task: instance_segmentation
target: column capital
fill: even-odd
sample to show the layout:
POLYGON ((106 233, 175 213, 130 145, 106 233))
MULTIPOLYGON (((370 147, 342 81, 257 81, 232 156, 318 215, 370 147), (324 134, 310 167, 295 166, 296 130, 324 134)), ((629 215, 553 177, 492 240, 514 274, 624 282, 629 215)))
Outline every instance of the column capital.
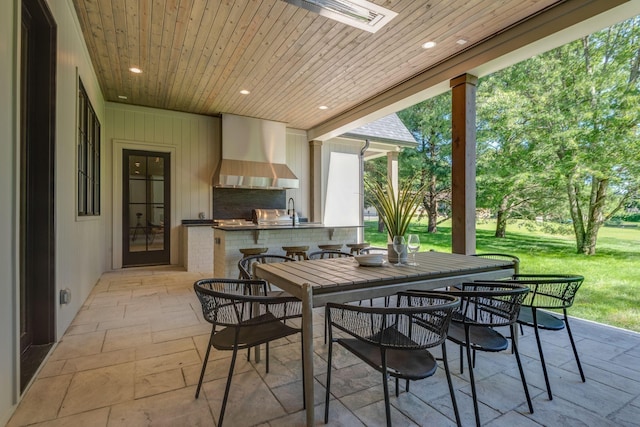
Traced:
POLYGON ((464 74, 450 80, 450 86, 451 88, 464 84, 470 84, 476 86, 477 86, 478 81, 478 77, 475 76, 470 74, 464 74))

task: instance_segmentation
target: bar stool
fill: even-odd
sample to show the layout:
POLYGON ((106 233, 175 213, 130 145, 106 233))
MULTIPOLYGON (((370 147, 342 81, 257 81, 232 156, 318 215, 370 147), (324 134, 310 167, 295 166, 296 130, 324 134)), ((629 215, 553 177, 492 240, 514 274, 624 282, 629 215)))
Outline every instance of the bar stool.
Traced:
POLYGON ((370 243, 366 242, 361 242, 363 243, 349 243, 346 245, 349 249, 350 247, 350 252, 351 254, 360 255, 361 251, 366 248, 370 246, 370 243))
POLYGON ((318 245, 319 250, 328 250, 341 251, 343 245, 341 244, 320 244, 322 245, 318 245))
MULTIPOLYGON (((268 248, 242 248, 238 250, 243 254, 243 255, 242 259, 255 255, 265 254, 268 250, 268 248)), ((239 279, 242 279, 242 275, 240 272, 239 277, 239 279)), ((249 271, 251 271, 250 268, 249 271)))
POLYGON ((308 260, 307 252, 310 246, 283 246, 282 249, 286 252, 285 256, 293 258, 297 260, 308 260))

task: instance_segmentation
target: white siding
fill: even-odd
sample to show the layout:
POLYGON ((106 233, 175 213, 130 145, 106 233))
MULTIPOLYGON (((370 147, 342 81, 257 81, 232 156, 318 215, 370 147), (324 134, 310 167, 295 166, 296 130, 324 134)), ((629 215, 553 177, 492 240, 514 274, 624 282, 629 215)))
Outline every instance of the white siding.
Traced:
POLYGON ((102 213, 99 217, 76 219, 76 184, 77 180, 76 151, 76 133, 77 74, 81 78, 93 107, 101 124, 103 145, 101 182, 103 186, 107 178, 104 168, 104 131, 105 125, 104 102, 80 29, 71 0, 47 0, 57 25, 58 37, 56 111, 56 164, 55 168, 56 184, 55 188, 56 210, 56 290, 70 288, 72 296, 71 301, 68 305, 58 305, 57 328, 57 336, 61 337, 79 310, 103 271, 108 267, 105 261, 106 246, 98 242, 105 242, 105 212, 108 208, 108 202, 102 193, 102 213))
POLYGON ((122 266, 121 217, 122 182, 121 173, 122 149, 139 149, 172 153, 171 250, 171 264, 183 265, 180 225, 182 219, 195 219, 201 211, 210 219, 212 214, 212 199, 211 176, 218 161, 220 149, 220 118, 126 105, 115 103, 106 103, 106 159, 109 178, 105 190, 105 196, 113 201, 112 209, 106 213, 109 223, 114 225, 109 234, 111 252, 107 254, 109 264, 118 269, 122 266))
POLYGON ((287 164, 299 180, 299 188, 295 189, 287 190, 287 200, 291 197, 294 199, 296 211, 303 217, 309 218, 310 192, 310 187, 309 170, 310 166, 309 153, 309 147, 306 132, 294 129, 287 129, 287 156, 286 158, 287 164))
MULTIPOLYGON (((72 0, 47 0, 57 26, 56 117, 55 184, 55 267, 56 293, 63 288, 70 288, 72 296, 70 304, 56 307, 56 336, 61 337, 78 311, 105 267, 105 216, 82 221, 76 220, 76 150, 76 68, 82 78, 89 96, 104 129, 104 104, 73 8, 72 0)), ((5 425, 19 399, 18 379, 19 375, 19 286, 17 273, 19 247, 18 234, 20 212, 18 201, 19 175, 19 142, 17 132, 19 102, 16 96, 19 85, 19 56, 20 0, 0 1, 0 98, 4 101, 0 107, 0 196, 0 288, 0 340, 5 344, 0 347, 0 424, 5 425)), ((103 210, 107 206, 103 197, 103 210)), ((102 181, 106 177, 103 168, 102 181)))
MULTIPOLYGON (((352 154, 359 154, 364 142, 337 138, 333 138, 324 142, 322 146, 322 188, 321 192, 322 196, 322 218, 325 218, 326 199, 328 179, 330 163, 331 153, 334 152, 352 154)), ((359 166, 357 171, 351 171, 351 173, 359 176, 359 166)))
POLYGON ((16 9, 13 1, 5 1, 0 4, 0 99, 4 100, 0 105, 0 168, 0 315, 0 349, 0 377, 4 379, 0 384, 0 425, 6 424, 16 402, 17 384, 16 364, 18 355, 17 336, 17 294, 16 261, 17 246, 15 240, 17 235, 16 200, 16 136, 15 131, 17 102, 15 96, 16 81, 15 76, 16 65, 13 56, 17 37, 15 33, 16 9))

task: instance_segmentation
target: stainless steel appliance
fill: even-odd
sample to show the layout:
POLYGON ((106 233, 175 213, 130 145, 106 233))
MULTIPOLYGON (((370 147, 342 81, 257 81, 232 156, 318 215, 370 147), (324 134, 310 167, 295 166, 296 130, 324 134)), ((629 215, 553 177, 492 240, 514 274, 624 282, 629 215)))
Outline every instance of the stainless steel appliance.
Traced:
POLYGON ((251 221, 244 219, 219 219, 214 221, 214 226, 229 227, 255 227, 255 223, 251 221))
POLYGON ((278 226, 291 226, 299 224, 299 219, 296 212, 293 219, 286 209, 253 209, 252 214, 252 221, 259 226, 263 225, 278 226))
POLYGON ((221 159, 212 177, 212 183, 215 188, 249 188, 272 189, 299 188, 299 180, 286 164, 286 124, 229 114, 222 114, 222 136, 221 159))

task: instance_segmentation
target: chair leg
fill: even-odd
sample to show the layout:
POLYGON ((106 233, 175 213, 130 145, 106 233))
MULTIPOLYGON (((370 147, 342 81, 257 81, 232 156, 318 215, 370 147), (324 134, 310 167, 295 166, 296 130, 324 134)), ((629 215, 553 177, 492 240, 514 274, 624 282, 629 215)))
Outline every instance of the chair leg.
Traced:
POLYGON ((333 345, 333 340, 329 340, 328 356, 327 369, 327 378, 325 388, 325 412, 324 421, 326 425, 328 423, 330 395, 331 375, 332 349, 333 345))
POLYGON ((441 346, 442 348, 442 358, 444 366, 450 394, 456 420, 457 427, 461 427, 462 425, 456 400, 453 386, 450 372, 446 352, 446 346, 444 342, 441 346))
POLYGON ((530 413, 534 412, 525 376, 521 362, 521 359, 519 354, 517 340, 514 340, 514 338, 512 335, 512 348, 516 358, 520 375, 524 390, 528 405, 530 413))
POLYGON ((395 379, 395 391, 396 397, 399 397, 399 379, 397 376, 395 379))
POLYGON ((387 363, 386 360, 386 353, 383 349, 381 356, 382 366, 383 388, 384 393, 385 403, 386 423, 387 427, 392 427, 390 409, 390 403, 388 385, 387 363))
POLYGON ((226 385, 219 419, 218 423, 218 427, 222 427, 224 415, 228 398, 229 391, 236 360, 238 350, 237 347, 237 342, 234 348, 233 353, 226 385))
POLYGON ((472 396, 474 407, 474 413, 476 421, 476 426, 481 427, 478 405, 477 394, 473 369, 471 349, 469 344, 470 340, 469 328, 466 325, 465 330, 465 336, 467 359, 468 364, 470 381, 472 392, 472 396))
POLYGON ((198 398, 206 369, 206 368, 212 345, 212 340, 215 332, 215 328, 211 334, 206 353, 204 358, 200 376, 195 396, 196 400, 198 398))
POLYGON ((265 360, 266 366, 266 373, 269 373, 269 363, 270 355, 269 348, 269 344, 268 341, 265 345, 266 349, 265 353, 266 361, 265 360))
POLYGON ((541 342, 539 331, 537 324, 537 311, 535 307, 532 310, 532 315, 534 331, 539 352, 539 354, 548 395, 549 400, 553 400, 550 384, 543 352, 541 342))
MULTIPOLYGON (((301 336, 301 353, 302 359, 301 363, 302 369, 302 379, 303 399, 303 409, 306 409, 306 392, 305 388, 304 367, 304 341, 301 336)), ((301 334, 302 336, 302 331, 301 334)))
POLYGON ((327 319, 325 319, 324 326, 324 343, 326 346, 327 342, 327 338, 329 327, 329 323, 328 325, 327 319))
POLYGON ((463 374, 464 372, 464 368, 463 361, 464 363, 463 351, 463 347, 461 344, 459 347, 459 356, 460 374, 463 374))
POLYGON ((566 311, 566 307, 564 310, 564 320, 570 340, 575 358, 578 367, 582 382, 586 382, 586 381, 581 364, 577 350, 574 339, 573 338, 569 323, 568 318, 566 311))

